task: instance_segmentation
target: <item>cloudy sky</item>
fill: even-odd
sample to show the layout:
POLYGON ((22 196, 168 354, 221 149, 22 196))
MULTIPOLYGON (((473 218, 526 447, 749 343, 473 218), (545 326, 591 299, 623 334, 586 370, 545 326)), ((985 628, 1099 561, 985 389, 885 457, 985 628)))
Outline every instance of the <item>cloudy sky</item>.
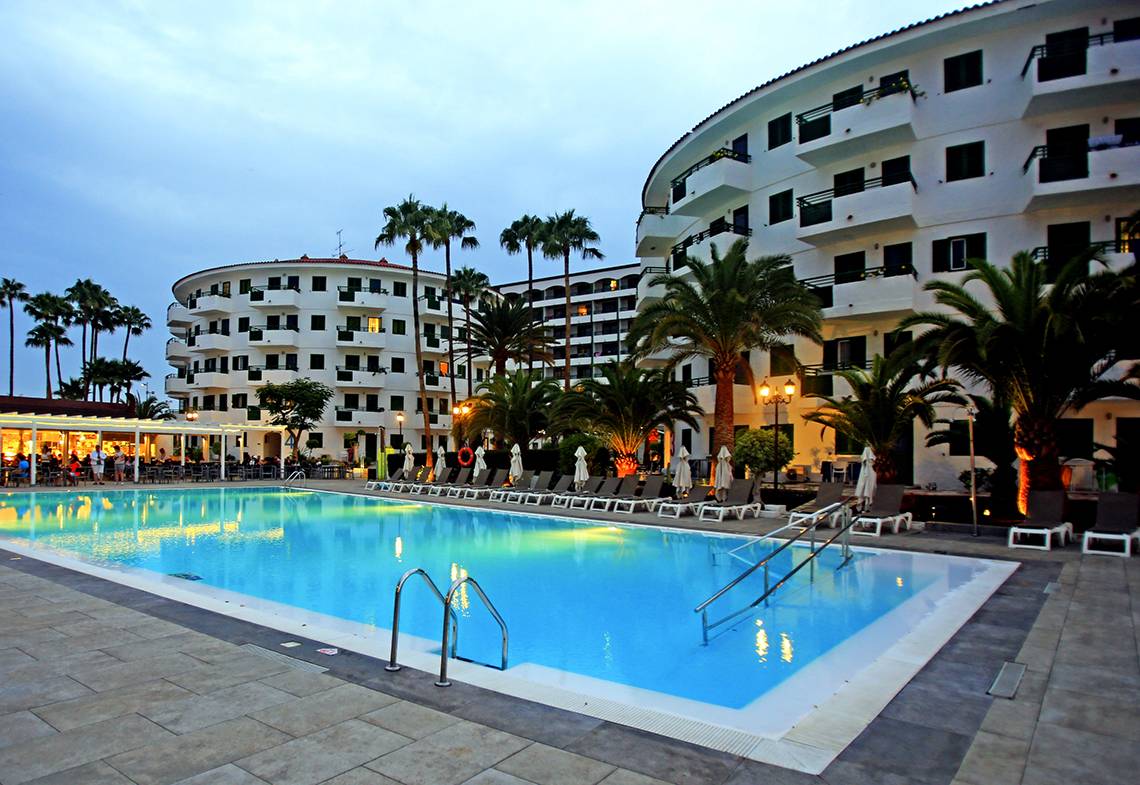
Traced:
MULTIPOLYGON (((17 277, 32 291, 60 291, 79 277, 91 277, 151 315, 157 327, 131 348, 162 388, 165 309, 173 280, 200 267, 258 259, 330 255, 341 228, 348 255, 371 259, 382 208, 410 193, 435 205, 444 201, 477 222, 482 248, 459 257, 499 281, 525 276, 525 262, 501 253, 496 241, 501 228, 525 212, 545 214, 572 208, 589 217, 601 235, 607 263, 631 262, 640 189, 650 167, 666 147, 713 110, 770 77, 861 39, 958 7, 948 0, 818 0, 813 3, 592 2, 192 2, 54 2, 6 0, 0 4, 0 107, 0 276, 17 277)), ((17 351, 17 392, 42 395, 41 355, 17 351)), ((0 354, 0 377, 7 392, 7 351, 0 354)), ((18 344, 31 323, 17 318, 18 344)), ((402 261, 402 252, 387 250, 389 260, 402 261)))

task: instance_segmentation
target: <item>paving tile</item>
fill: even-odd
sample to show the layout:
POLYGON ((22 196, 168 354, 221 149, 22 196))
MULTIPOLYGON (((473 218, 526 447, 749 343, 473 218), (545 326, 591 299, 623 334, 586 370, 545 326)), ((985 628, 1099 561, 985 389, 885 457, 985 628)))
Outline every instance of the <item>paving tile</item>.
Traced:
POLYGON ((173 735, 142 717, 130 716, 108 720, 71 731, 37 739, 0 750, 0 764, 4 785, 14 785, 96 761, 121 752, 142 747, 149 750, 155 742, 173 735))
POLYGON ((1119 738, 1100 735, 1039 722, 1022 782, 1026 785, 1070 785, 1075 782, 1084 785, 1121 785, 1140 769, 1140 747, 1134 743, 1121 743, 1119 738))
POLYGON ((9 747, 38 737, 54 735, 57 731, 30 711, 19 711, 0 716, 0 748, 9 747))
POLYGON ((615 770, 615 766, 579 755, 536 743, 524 749, 496 765, 497 769, 541 785, 590 785, 598 782, 615 770))
POLYGON ((135 683, 173 676, 193 670, 200 666, 200 661, 181 653, 173 653, 138 661, 113 665, 105 665, 84 669, 78 669, 71 674, 73 678, 96 691, 105 691, 122 687, 135 683))
POLYGON ((1115 667, 1097 666, 1085 666, 1055 663, 1049 675, 1049 685, 1056 688, 1099 695, 1111 698, 1124 692, 1133 692, 1140 688, 1140 670, 1135 663, 1128 665, 1123 660, 1115 667))
POLYGON ((681 785, 721 785, 738 765, 739 759, 732 755, 638 730, 606 722, 569 746, 568 750, 634 771, 681 785))
POLYGON ((462 785, 535 785, 535 783, 495 769, 488 769, 465 781, 462 785))
POLYGON ((963 763, 956 776, 957 780, 974 785, 1020 785, 1030 745, 1029 741, 984 732, 980 732, 975 737, 963 763))
POLYGON ((397 782, 365 767, 358 767, 328 780, 321 785, 402 785, 397 782))
POLYGON ((28 647, 44 642, 54 640, 63 640, 67 638, 65 634, 46 625, 33 626, 29 624, 6 625, 0 636, 0 649, 14 648, 24 650, 28 647))
MULTIPOLYGON (((118 645, 99 647, 106 653, 123 661, 132 661, 179 652, 193 655, 196 650, 209 650, 214 649, 221 651, 223 647, 229 645, 192 631, 184 631, 178 634, 157 638, 146 639, 136 635, 132 636, 131 641, 118 645)), ((231 647, 235 652, 237 647, 231 647)))
POLYGON ((1050 687, 1046 691, 1039 722, 1115 737, 1135 742, 1140 736, 1140 690, 1123 691, 1112 697, 1050 687))
POLYGON ((9 648, 0 650, 0 674, 9 669, 20 666, 35 663, 36 660, 23 651, 17 648, 9 648))
MULTIPOLYGON (((619 768, 602 780, 601 785, 670 785, 670 783, 654 778, 624 769, 619 768)), ((744 785, 743 781, 739 785, 744 785)))
POLYGON ((1040 712, 1041 704, 1034 701, 996 699, 992 704, 979 730, 1028 741, 1032 739, 1040 712))
POLYGON ((174 736, 124 754, 110 758, 107 762, 139 785, 166 785, 218 767, 283 743, 290 739, 287 735, 248 718, 240 718, 222 723, 182 736, 174 736))
POLYGON ((461 722, 401 748, 367 764, 368 768, 407 785, 458 785, 528 745, 526 740, 475 723, 461 722))
POLYGON ((135 785, 120 773, 105 763, 101 762, 96 762, 63 771, 30 781, 29 785, 135 785))
POLYGON ((361 719, 413 739, 422 738, 460 721, 460 718, 401 700, 361 716, 361 719))
POLYGON ((91 634, 78 636, 71 636, 60 639, 22 647, 29 654, 39 660, 51 660, 85 653, 111 646, 143 641, 144 640, 125 631, 112 628, 91 634))
POLYGON ((137 713, 149 707, 162 705, 169 701, 175 701, 193 694, 186 690, 163 680, 155 680, 97 693, 92 693, 79 698, 59 702, 35 709, 35 713, 53 726, 64 731, 116 717, 137 713))
POLYGON ((307 672, 294 668, 290 668, 282 673, 262 679, 260 682, 299 697, 305 697, 345 684, 343 680, 324 674, 307 672))
POLYGON ((203 695, 196 695, 173 685, 169 685, 181 692, 183 698, 150 705, 139 709, 139 713, 175 733, 183 734, 274 706, 296 700, 295 696, 258 682, 250 682, 203 695))
POLYGON ((357 720, 349 720, 238 761, 236 765, 275 785, 313 785, 362 765, 408 744, 412 740, 376 726, 357 720))
POLYGON ((921 776, 931 781, 948 782, 958 770, 971 742, 970 736, 928 728, 880 716, 842 753, 842 759, 848 763, 862 764, 884 772, 904 776, 921 776))
POLYGON ((353 684, 344 685, 268 709, 250 714, 256 719, 294 736, 304 736, 348 719, 358 717, 394 702, 396 698, 353 684))
POLYGON ((845 760, 842 757, 827 767, 819 779, 830 785, 944 785, 951 780, 943 776, 929 776, 919 768, 907 774, 899 774, 885 771, 871 763, 856 763, 845 760))
MULTIPOLYGON (((765 785, 823 785, 823 781, 820 777, 793 770, 766 764, 757 761, 745 760, 737 768, 724 785, 752 785, 759 782, 765 785)), ((601 785, 618 785, 607 778, 601 785)))
POLYGON ((0 687, 0 713, 4 714, 40 706, 89 694, 91 690, 67 676, 49 676, 44 678, 13 683, 0 687))
POLYGON ((265 781, 232 764, 224 765, 179 781, 174 785, 267 785, 265 781))
POLYGON ((242 653, 229 657, 224 662, 213 665, 203 665, 168 677, 171 681, 200 694, 204 694, 251 681, 255 681, 288 670, 289 666, 255 655, 242 653))
POLYGON ((566 747, 600 726, 603 721, 592 717, 496 693, 468 702, 452 711, 453 715, 562 749, 566 747))
POLYGON ((145 620, 132 624, 125 625, 128 630, 134 634, 147 639, 155 639, 185 633, 187 629, 180 625, 148 616, 145 620))
POLYGON ((927 683, 909 683, 888 705, 881 716, 928 727, 972 736, 977 731, 985 717, 993 699, 987 696, 966 695, 947 689, 942 684, 927 683))

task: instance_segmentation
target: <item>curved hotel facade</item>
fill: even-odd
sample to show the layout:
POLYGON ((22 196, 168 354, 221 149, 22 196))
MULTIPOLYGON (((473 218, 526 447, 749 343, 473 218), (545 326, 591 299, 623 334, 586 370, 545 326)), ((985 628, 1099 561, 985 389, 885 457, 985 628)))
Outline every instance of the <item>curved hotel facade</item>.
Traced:
MULTIPOLYGON (((749 237, 750 255, 789 254, 797 277, 814 287, 825 304, 824 344, 793 340, 782 350, 748 357, 757 380, 769 378, 777 389, 790 377, 798 392, 780 413, 781 433, 794 439, 797 465, 818 473, 822 462, 852 458, 856 448, 803 423, 798 415, 819 403, 807 393, 845 394, 845 385, 831 373, 841 367, 863 365, 911 336, 894 330, 902 316, 936 307, 922 286, 931 279, 960 280, 967 258, 984 257, 1001 264, 1023 249, 1058 265, 1090 244, 1098 244, 1109 263, 1122 266, 1137 249, 1122 220, 1140 205, 1140 3, 1057 0, 1036 3, 1005 0, 953 13, 861 43, 763 84, 700 122, 662 155, 645 180, 636 243, 643 272, 684 271, 684 254, 707 260, 712 243, 723 253, 738 237, 749 237)), ((1140 431, 1140 404, 1106 400, 1070 416, 1061 431, 1063 455, 1088 458, 1094 441, 1112 443, 1117 433, 1140 431)), ((957 488, 956 476, 966 465, 961 448, 925 450, 920 425, 902 459, 907 480, 957 488)), ((771 425, 775 413, 742 384, 735 389, 737 427, 771 425)), ((713 389, 704 363, 690 363, 678 372, 698 387, 704 409, 712 413, 713 389)), ((675 436, 697 456, 708 454, 711 413, 700 433, 681 427, 675 436)), ((643 274, 638 300, 660 296, 643 274)))

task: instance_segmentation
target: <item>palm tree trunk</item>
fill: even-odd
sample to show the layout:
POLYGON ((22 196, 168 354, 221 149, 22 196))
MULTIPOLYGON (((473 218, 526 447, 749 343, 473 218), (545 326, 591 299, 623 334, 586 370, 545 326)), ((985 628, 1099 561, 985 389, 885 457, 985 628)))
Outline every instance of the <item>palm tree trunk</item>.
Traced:
POLYGON ((46 398, 51 401, 52 397, 51 372, 51 342, 48 342, 45 346, 45 371, 46 393, 46 398))
POLYGON ((1027 510, 1028 495, 1031 490, 1054 490, 1063 488, 1062 474, 1055 432, 1055 424, 1052 420, 1038 419, 1025 415, 1020 415, 1015 426, 1015 449, 1020 460, 1020 485, 1018 497, 1018 508, 1024 514, 1027 510))
POLYGON ((433 466, 432 438, 430 416, 427 407, 426 378, 424 370, 422 341, 420 319, 418 276, 418 254, 412 253, 412 275, 413 293, 412 298, 416 361, 419 383, 419 398, 425 433, 426 455, 425 465, 429 468, 433 466))
POLYGON ((564 249, 564 283, 565 305, 564 372, 564 390, 569 392, 571 385, 571 302, 569 278, 569 266, 570 250, 567 245, 564 249))
POLYGON ((893 450, 875 450, 875 458, 872 464, 876 475, 876 482, 883 484, 892 484, 896 481, 898 474, 898 469, 893 450))
POLYGON ((475 372, 473 365, 473 353, 471 341, 471 300, 469 299, 465 302, 466 320, 466 327, 467 381, 467 398, 473 397, 473 380, 475 372))
POLYGON ((734 448, 734 391, 735 367, 728 363, 722 364, 716 363, 714 369, 715 388, 714 429, 711 458, 710 483, 715 481, 716 458, 722 447, 734 448))
POLYGON ((9 375, 9 397, 14 396, 14 298, 8 297, 8 305, 10 317, 10 340, 9 363, 10 374, 9 375))
POLYGON ((57 376, 57 389, 62 389, 63 384, 62 377, 59 347, 58 341, 53 341, 57 376))
POLYGON ((125 336, 122 359, 125 363, 127 359, 127 353, 130 335, 131 335, 131 329, 128 324, 125 328, 125 336))
MULTIPOLYGON (((528 306, 531 318, 532 325, 534 321, 533 294, 533 247, 528 238, 527 244, 528 268, 528 288, 527 292, 528 306)), ((533 374, 534 366, 534 352, 532 346, 529 352, 528 365, 528 371, 533 374)))
POLYGON ((455 374, 454 342, 455 336, 453 314, 453 305, 451 287, 451 278, 452 272, 450 254, 450 240, 445 245, 445 271, 448 325, 448 349, 451 402, 454 407, 457 400, 455 374))

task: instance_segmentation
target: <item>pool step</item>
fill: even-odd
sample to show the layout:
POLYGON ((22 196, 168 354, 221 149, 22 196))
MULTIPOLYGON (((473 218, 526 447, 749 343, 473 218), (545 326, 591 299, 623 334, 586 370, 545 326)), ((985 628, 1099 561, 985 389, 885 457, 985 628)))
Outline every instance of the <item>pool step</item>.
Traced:
POLYGON ((252 644, 245 644, 240 647, 243 651, 289 666, 294 669, 313 673, 327 673, 327 668, 252 644))

